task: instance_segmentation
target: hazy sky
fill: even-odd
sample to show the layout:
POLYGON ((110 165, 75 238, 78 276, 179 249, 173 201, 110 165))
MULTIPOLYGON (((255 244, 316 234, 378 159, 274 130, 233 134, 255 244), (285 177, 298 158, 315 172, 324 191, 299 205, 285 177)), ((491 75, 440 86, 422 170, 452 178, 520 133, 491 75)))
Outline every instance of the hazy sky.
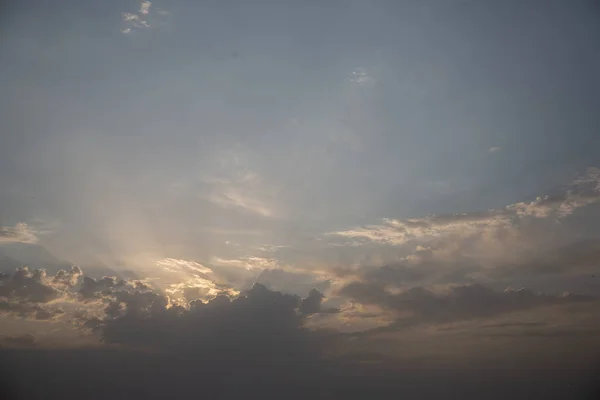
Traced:
MULTIPOLYGON (((504 288, 525 286, 555 297, 566 291, 588 295, 600 295, 598 283, 590 278, 598 270, 600 201, 600 95, 599 8, 591 1, 452 0, 402 1, 173 0, 169 1, 26 1, 4 4, 0 19, 0 252, 10 269, 26 263, 51 270, 45 263, 81 265, 85 272, 133 270, 139 279, 179 300, 190 300, 190 286, 205 300, 220 292, 234 296, 258 280, 275 290, 306 297, 313 286, 324 293, 331 312, 309 319, 312 325, 358 331, 387 325, 395 332, 407 300, 424 303, 408 309, 428 323, 475 318, 515 311, 504 303, 504 288), (498 308, 483 311, 470 308, 479 296, 498 296, 498 308), (459 304, 469 305, 466 310, 446 307, 434 294, 440 290, 459 304), (467 294, 456 287, 475 284, 500 292, 467 294)), ((527 304, 526 309, 550 300, 543 298, 527 304)))
POLYGON ((80 263, 93 262, 90 255, 129 259, 144 251, 170 256, 233 258, 253 251, 228 248, 226 241, 244 246, 286 244, 322 233, 389 218, 400 218, 488 209, 535 198, 598 162, 598 87, 597 14, 582 2, 460 1, 387 2, 187 1, 152 2, 145 10, 136 1, 77 2, 63 1, 56 3, 16 2, 4 12, 1 42, 2 57, 1 216, 5 226, 21 222, 52 225, 54 236, 46 238, 60 255, 80 263))

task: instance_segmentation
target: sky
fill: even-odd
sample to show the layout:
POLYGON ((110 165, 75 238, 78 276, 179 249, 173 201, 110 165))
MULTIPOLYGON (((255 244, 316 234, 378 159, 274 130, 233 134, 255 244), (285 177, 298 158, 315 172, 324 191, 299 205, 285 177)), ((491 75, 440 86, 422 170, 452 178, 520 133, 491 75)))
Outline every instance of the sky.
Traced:
MULTIPOLYGON (((407 365, 417 381, 469 382, 466 371, 462 379, 442 379, 438 368, 476 371, 478 366, 521 365, 555 374, 590 370, 600 359, 599 329, 600 215, 600 158, 599 69, 600 10, 594 2, 549 0, 297 1, 38 1, 9 1, 0 12, 0 265, 0 310, 2 346, 15 351, 4 359, 33 357, 41 370, 54 365, 30 349, 74 352, 72 360, 100 351, 99 365, 109 362, 113 349, 167 349, 177 355, 189 352, 220 360, 236 341, 234 365, 245 365, 251 350, 282 359, 292 345, 310 347, 311 362, 296 352, 299 381, 315 372, 305 366, 316 362, 324 383, 351 381, 350 376, 392 376, 407 365), (570 360, 553 370, 540 368, 564 357, 570 360), (231 325, 246 333, 245 340, 229 333, 231 325), (282 335, 281 348, 268 341, 275 335, 282 335), (376 358, 376 362, 356 361, 358 354, 376 358)), ((207 361, 206 373, 233 374, 226 366, 207 361)), ((138 353, 118 353, 120 357, 146 365, 138 353)), ((489 372, 502 388, 508 376, 489 372)), ((371 386, 392 390, 394 379, 371 386)), ((82 378, 101 386, 92 372, 82 378)), ((269 375, 279 368, 263 365, 269 375)))

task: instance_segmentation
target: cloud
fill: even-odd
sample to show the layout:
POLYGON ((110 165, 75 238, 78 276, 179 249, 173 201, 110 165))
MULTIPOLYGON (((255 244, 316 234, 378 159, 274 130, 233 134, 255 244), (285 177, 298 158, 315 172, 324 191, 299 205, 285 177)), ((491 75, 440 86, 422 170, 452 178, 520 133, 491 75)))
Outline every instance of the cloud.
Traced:
POLYGON ((108 343, 118 343, 138 347, 148 346, 192 353, 234 355, 244 357, 251 354, 263 357, 290 357, 295 354, 299 355, 306 351, 310 333, 302 328, 304 315, 317 312, 322 296, 319 292, 312 292, 308 300, 303 300, 299 297, 269 290, 263 285, 255 284, 249 291, 233 299, 224 295, 220 295, 206 302, 197 300, 190 303, 189 309, 176 305, 171 305, 168 298, 152 291, 125 292, 114 301, 124 305, 121 307, 111 306, 98 328, 101 332, 104 341, 108 343))
POLYGON ((0 314, 30 319, 45 320, 51 320, 59 317, 66 322, 77 322, 76 314, 82 312, 86 313, 97 314, 98 308, 104 302, 109 302, 119 293, 149 290, 148 286, 139 281, 134 280, 128 281, 111 277, 96 279, 84 276, 82 270, 77 266, 73 266, 68 269, 59 270, 54 276, 50 276, 42 269, 30 270, 26 267, 18 267, 12 275, 4 274, 0 275, 0 314))
POLYGON ((491 153, 498 152, 502 150, 502 147, 496 146, 492 147, 490 147, 488 151, 491 153))
MULTIPOLYGON (((301 333, 305 315, 336 312, 331 308, 321 309, 324 295, 314 288, 305 300, 297 296, 270 290, 258 283, 242 294, 200 276, 212 273, 212 270, 197 263, 175 259, 164 259, 157 263, 172 272, 187 271, 197 279, 189 279, 178 285, 170 285, 164 291, 153 288, 141 281, 120 279, 107 276, 97 279, 85 276, 79 267, 74 266, 68 270, 61 270, 53 276, 47 276, 44 270, 31 271, 25 267, 17 269, 12 276, 5 274, 1 276, 0 289, 0 314, 30 319, 48 320, 60 317, 64 322, 71 323, 79 329, 101 331, 106 341, 134 345, 141 343, 163 346, 174 346, 181 340, 195 340, 193 335, 205 332, 216 337, 227 333, 230 326, 240 324, 239 333, 250 334, 247 329, 261 331, 266 328, 265 337, 254 338, 267 344, 270 329, 276 329, 273 333, 292 334, 301 333), (165 330, 172 331, 177 337, 164 338, 165 330), (139 337, 129 336, 144 331, 148 331, 139 337), (210 330, 204 324, 213 326, 210 330)), ((233 343, 240 338, 232 338, 233 343)))
MULTIPOLYGON (((122 15, 123 21, 130 26, 136 28, 149 28, 150 24, 145 20, 140 17, 140 15, 132 13, 124 12, 122 15)), ((128 29, 132 29, 130 28, 125 28, 128 29)))
POLYGON ((58 297, 60 293, 57 289, 52 286, 46 276, 46 272, 42 270, 29 271, 28 267, 23 267, 16 270, 12 277, 3 281, 0 287, 0 296, 24 301, 34 303, 46 303, 58 297))
POLYGON ((74 266, 68 270, 60 270, 53 276, 47 276, 46 271, 42 269, 31 271, 26 267, 18 267, 12 275, 4 274, 0 277, 0 314, 16 316, 23 318, 43 320, 49 320, 64 314, 61 301, 68 300, 72 294, 71 290, 76 285, 78 280, 82 275, 81 268, 74 266))
POLYGON ((490 229, 495 229, 499 227, 509 227, 512 223, 511 216, 501 210, 491 210, 486 212, 468 213, 449 215, 437 215, 421 218, 416 218, 401 220, 384 218, 381 225, 370 225, 343 231, 332 232, 327 235, 349 239, 351 245, 359 245, 370 242, 392 245, 402 245, 413 240, 425 238, 433 238, 454 233, 459 233, 464 236, 490 229))
POLYGON ((192 261, 180 259, 168 258, 156 261, 156 265, 163 268, 168 272, 174 272, 187 271, 203 275, 210 274, 213 272, 211 269, 199 263, 192 261))
POLYGON ((301 314, 308 315, 316 314, 320 313, 327 314, 332 314, 339 313, 340 309, 331 307, 329 308, 323 308, 322 305, 323 301, 325 298, 324 294, 313 287, 306 298, 302 299, 298 310, 301 314))
POLYGON ((355 84, 362 86, 366 86, 371 85, 375 83, 374 77, 369 74, 365 68, 358 68, 350 74, 349 81, 355 84))
POLYGON ((51 320, 64 314, 63 310, 59 308, 53 308, 30 303, 25 303, 18 301, 12 301, 0 298, 0 315, 7 316, 13 316, 27 319, 42 320, 51 320))
POLYGON ((209 201, 223 208, 235 208, 247 211, 267 217, 272 216, 274 212, 260 200, 251 196, 246 195, 240 188, 229 187, 220 192, 213 193, 207 197, 209 201))
POLYGON ((13 227, 0 227, 0 244, 7 243, 37 243, 37 237, 33 230, 25 223, 18 223, 13 227))
POLYGON ((266 268, 255 278, 254 282, 260 283, 273 290, 304 296, 314 289, 324 292, 331 286, 331 281, 325 277, 322 277, 309 272, 295 271, 290 271, 279 268, 266 268))
POLYGON ((555 246, 533 254, 509 265, 496 268, 490 272, 491 277, 496 278, 527 276, 534 278, 544 275, 565 275, 593 277, 598 271, 598 260, 600 260, 600 240, 596 239, 578 240, 561 246, 555 246))
POLYGON ((120 29, 123 34, 131 34, 134 30, 145 29, 162 25, 164 24, 164 19, 170 15, 168 11, 161 9, 156 9, 154 12, 151 1, 141 1, 139 4, 139 8, 134 12, 123 12, 121 15, 124 26, 120 29))
POLYGON ((253 256, 247 256, 237 259, 224 259, 215 257, 211 260, 211 264, 222 267, 231 267, 245 269, 247 270, 260 269, 277 268, 279 265, 279 260, 272 258, 268 258, 253 256))
POLYGON ((422 322, 430 322, 443 323, 481 318, 489 318, 494 316, 538 307, 573 303, 597 301, 595 297, 568 295, 559 296, 536 293, 526 289, 515 290, 508 288, 502 292, 498 292, 479 284, 458 286, 452 287, 447 292, 438 293, 423 287, 415 287, 397 294, 387 291, 384 284, 358 282, 354 282, 342 288, 341 293, 356 301, 366 304, 374 304, 398 313, 398 318, 394 325, 396 327, 403 327, 422 322))
MULTIPOLYGON (((445 354, 451 351, 462 353, 475 352, 478 338, 531 338, 537 341, 564 338, 568 341, 585 339, 593 333, 592 328, 575 336, 560 328, 551 330, 542 325, 532 325, 515 318, 508 322, 486 321, 485 331, 435 330, 444 324, 520 312, 554 305, 567 306, 593 303, 589 298, 573 296, 545 296, 525 290, 498 292, 478 286, 461 286, 442 292, 421 288, 399 293, 371 291, 349 286, 365 305, 355 302, 342 310, 323 308, 324 295, 315 289, 304 298, 271 290, 259 283, 238 296, 218 295, 207 301, 192 301, 189 305, 176 303, 169 296, 142 283, 111 278, 93 279, 80 276, 70 289, 81 306, 90 303, 101 306, 98 315, 85 314, 74 326, 83 331, 92 330, 103 339, 104 345, 91 349, 52 350, 22 359, 17 364, 33 368, 46 353, 53 362, 68 355, 69 363, 54 363, 55 369, 73 366, 77 358, 82 359, 68 376, 77 376, 80 383, 102 374, 96 394, 125 393, 149 398, 164 390, 165 378, 178 384, 167 389, 169 394, 189 392, 191 386, 200 387, 205 394, 213 390, 222 395, 223 391, 212 386, 213 382, 224 379, 240 391, 272 386, 274 381, 283 385, 275 391, 280 394, 297 384, 299 388, 318 387, 331 393, 338 393, 332 388, 349 387, 359 380, 361 389, 368 386, 365 396, 381 391, 382 399, 393 387, 400 394, 407 383, 398 384, 399 370, 413 371, 425 361, 414 361, 415 356, 426 357, 430 353, 419 353, 421 347, 438 354, 432 363, 462 361, 462 358, 445 354), (396 318, 391 326, 371 330, 360 336, 331 331, 307 329, 334 322, 382 326, 381 313, 372 312, 368 302, 389 309, 396 318), (381 342, 378 335, 386 332, 405 336, 381 342), (385 355, 371 350, 377 346, 383 347, 385 355), (419 322, 437 323, 434 330, 419 322), (412 330, 400 330, 402 326, 420 327, 412 330), (104 373, 90 372, 89 365, 104 373), (118 351, 109 350, 114 344, 119 345, 118 351), (493 330, 505 329, 507 336, 493 330), (399 358, 396 353, 406 354, 399 358)), ((37 279, 52 287, 57 278, 29 271, 17 273, 17 281, 24 276, 37 279)), ((31 347, 32 338, 18 339, 21 334, 11 334, 16 343, 2 342, 11 347, 31 347)), ((206 268, 174 259, 162 264, 187 269, 188 265, 206 272, 206 268)), ((54 385, 44 385, 44 394, 56 394, 54 385)), ((4 362, 10 363, 24 353, 12 353, 4 362)), ((43 347, 43 341, 36 336, 33 343, 38 347, 43 347)), ((69 285, 75 280, 65 279, 66 270, 61 281, 69 285)), ((10 382, 21 382, 17 372, 10 382)), ((79 269, 72 269, 70 275, 79 275, 79 269)), ((431 382, 431 371, 423 375, 431 382)), ((357 394, 356 389, 349 388, 349 394, 357 394)), ((478 352, 489 351, 495 344, 478 352)), ((553 340, 553 348, 561 347, 553 340)), ((53 300, 39 305, 51 305, 53 300)), ((31 319, 34 311, 28 310, 31 319)))
POLYGON ((3 338, 4 342, 6 342, 12 345, 28 347, 33 347, 35 344, 35 339, 32 335, 28 334, 23 334, 25 335, 15 336, 8 336, 3 338))
POLYGON ((485 211, 446 215, 433 215, 425 217, 400 220, 384 218, 381 224, 376 224, 328 233, 327 237, 343 239, 342 245, 357 246, 370 243, 376 243, 390 245, 403 245, 416 240, 429 239, 452 235, 467 238, 483 235, 491 235, 502 230, 507 231, 517 229, 526 218, 547 219, 552 219, 556 220, 570 216, 577 210, 600 200, 600 174, 597 168, 590 168, 584 175, 575 180, 561 193, 550 196, 540 196, 533 201, 512 204, 500 209, 493 209, 485 211))
POLYGON ((267 200, 273 193, 261 176, 250 168, 249 162, 243 153, 234 151, 228 151, 216 155, 213 162, 214 170, 201 179, 202 190, 201 197, 218 206, 227 209, 233 209, 265 217, 273 217, 276 212, 271 202, 267 200))
POLYGON ((51 309, 43 306, 44 304, 56 299, 60 296, 60 291, 53 287, 46 277, 45 271, 41 270, 29 271, 27 267, 23 267, 16 270, 13 276, 3 275, 0 284, 0 314, 16 316, 23 318, 44 320, 52 318, 63 313, 60 309, 51 309))
POLYGON ((140 5, 139 13, 145 15, 149 13, 150 8, 152 4, 150 1, 142 1, 140 5))

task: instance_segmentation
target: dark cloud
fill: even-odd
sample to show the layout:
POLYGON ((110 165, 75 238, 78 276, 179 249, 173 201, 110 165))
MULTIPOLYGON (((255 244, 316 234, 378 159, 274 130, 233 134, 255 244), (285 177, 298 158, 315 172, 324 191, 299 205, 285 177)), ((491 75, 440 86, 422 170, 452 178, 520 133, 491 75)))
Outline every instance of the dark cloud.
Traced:
MULTIPOLYGON (((168 394, 180 398, 199 393, 224 395, 215 382, 225 382, 235 389, 232 398, 259 391, 289 398, 305 398, 317 390, 333 398, 363 397, 388 398, 390 392, 409 397, 414 390, 426 391, 428 386, 415 385, 408 377, 400 384, 397 377, 406 375, 415 365, 378 353, 369 353, 372 339, 355 342, 355 336, 332 331, 309 330, 306 324, 314 313, 334 313, 336 309, 323 309, 324 294, 316 289, 310 290, 305 298, 272 290, 259 283, 235 298, 220 294, 208 301, 195 300, 187 304, 174 304, 167 295, 139 281, 105 277, 97 279, 84 276, 79 268, 74 267, 52 276, 22 268, 4 277, 1 286, 9 295, 0 305, 8 313, 33 319, 46 319, 61 315, 61 309, 49 307, 62 298, 85 308, 87 304, 101 307, 95 316, 83 314, 77 326, 96 333, 104 343, 102 351, 78 350, 59 352, 38 351, 24 354, 24 349, 33 346, 26 343, 4 341, 4 348, 19 348, 18 353, 0 352, 1 365, 26 364, 35 370, 48 369, 88 385, 89 393, 78 394, 79 398, 106 397, 117 392, 131 398, 152 398, 168 394), (356 354, 351 357, 342 357, 351 347, 356 354), (114 344, 119 346, 119 352, 109 350, 114 344)), ((442 323, 491 316, 553 304, 577 305, 578 301, 587 302, 588 298, 580 296, 544 296, 527 290, 499 292, 478 285, 460 286, 440 294, 421 287, 395 294, 386 291, 385 279, 407 280, 401 269, 398 277, 385 268, 373 275, 363 273, 363 281, 353 283, 342 289, 342 294, 351 297, 358 303, 378 305, 398 313, 398 320, 379 332, 399 330, 400 326, 413 326, 420 321, 442 323)), ((23 392, 15 398, 73 397, 73 393, 65 394, 66 380, 49 380, 43 385, 44 391, 36 394, 34 389, 26 389, 17 373, 10 372, 11 381, 23 392)), ((589 335, 553 335, 541 325, 523 324, 519 326, 508 323, 496 329, 512 329, 506 334, 526 339, 589 338, 589 335)), ((510 337, 494 331, 492 326, 479 337, 510 337)), ((34 347, 43 348, 39 338, 34 347)), ((358 316, 373 317, 366 312, 358 316)))
POLYGON ((63 314, 65 312, 60 308, 51 308, 35 304, 24 302, 5 299, 0 298, 0 315, 7 315, 30 319, 45 320, 49 320, 54 318, 63 314))
POLYGON ((542 322, 502 322, 500 323, 494 323, 488 324, 481 326, 484 328, 504 328, 525 327, 542 327, 547 325, 546 323, 542 322))
POLYGON ((496 277, 508 276, 512 275, 516 276, 526 274, 539 276, 544 274, 553 275, 595 274, 599 270, 600 264, 600 240, 596 239, 590 239, 573 242, 565 245, 552 247, 539 252, 529 257, 523 261, 507 268, 498 268, 494 271, 496 277))
POLYGON ((558 296, 539 294, 526 289, 513 290, 509 289, 499 292, 478 284, 453 287, 446 293, 437 293, 422 287, 415 287, 398 294, 393 294, 385 290, 385 286, 375 283, 355 282, 346 286, 341 290, 342 294, 361 303, 377 305, 404 315, 399 321, 397 325, 401 326, 405 323, 411 324, 423 321, 436 322, 448 322, 480 318, 487 318, 501 314, 543 306, 595 300, 593 297, 572 295, 558 296))
POLYGON ((302 300, 299 308, 299 312, 306 315, 321 313, 338 313, 340 310, 336 308, 323 308, 322 305, 323 301, 325 298, 324 294, 317 290, 318 289, 313 288, 309 293, 307 297, 302 300))
MULTIPOLYGON (((10 384, 21 392, 13 398, 106 398, 118 393, 129 398, 190 397, 199 394, 235 398, 259 392, 265 398, 305 398, 316 395, 328 398, 389 398, 390 394, 407 397, 417 393, 424 398, 437 398, 450 391, 465 390, 470 382, 483 379, 465 370, 451 379, 441 380, 444 374, 431 370, 416 370, 415 363, 368 351, 370 341, 353 342, 352 336, 334 332, 312 331, 304 327, 307 316, 322 311, 323 294, 314 288, 305 299, 271 290, 258 283, 235 299, 222 294, 206 302, 195 300, 187 306, 172 304, 168 297, 142 283, 107 277, 99 279, 80 277, 77 284, 69 288, 75 300, 105 303, 102 317, 85 318, 83 328, 98 331, 106 345, 120 345, 118 352, 106 347, 95 350, 22 350, 32 345, 15 343, 6 345, 19 351, 0 350, 1 366, 27 365, 28 371, 53 371, 53 379, 42 373, 37 386, 25 385, 20 370, 11 369, 5 376, 10 377, 10 384), (335 352, 340 345, 357 349, 358 353, 344 358, 335 352), (87 391, 76 394, 66 391, 72 381, 80 382, 87 391), (432 390, 425 377, 436 381, 437 392, 432 390), (463 383, 458 387, 453 386, 458 379, 463 383)), ((374 303, 402 312, 408 311, 421 320, 442 322, 497 314, 539 305, 586 300, 575 296, 560 298, 539 295, 526 291, 495 292, 480 286, 460 286, 443 295, 419 288, 400 294, 389 294, 378 284, 362 282, 361 287, 351 284, 342 291, 364 303, 374 303)), ((501 388, 513 378, 505 377, 463 398, 479 398, 492 392, 507 395, 501 388)), ((42 272, 18 271, 17 280, 26 278, 54 285, 56 277, 46 277, 42 272)), ((530 384, 520 393, 527 399, 539 385, 530 384)), ((581 377, 576 390, 583 390, 585 381, 581 377)), ((556 336, 538 336, 548 341, 556 336)), ((498 374, 490 369, 488 378, 498 374)))
POLYGON ((29 334, 23 334, 25 335, 15 336, 8 336, 3 338, 3 341, 9 345, 24 346, 30 347, 35 345, 35 337, 29 334))
POLYGON ((559 399, 563 398, 594 399, 598 393, 594 378, 598 370, 590 368, 583 370, 565 365, 570 359, 547 364, 546 368, 535 368, 520 363, 524 357, 515 356, 512 368, 492 363, 455 364, 436 368, 424 367, 415 361, 403 362, 377 354, 372 354, 302 363, 294 355, 287 356, 287 362, 273 365, 267 354, 262 354, 251 363, 241 363, 232 354, 224 353, 218 356, 213 353, 184 357, 167 353, 133 351, 125 349, 38 349, 0 350, 0 359, 4 368, 0 377, 3 397, 9 399, 105 399, 119 397, 130 399, 196 398, 203 397, 230 399, 259 396, 263 399, 365 399, 413 398, 426 399, 454 398, 467 399, 559 399), (36 385, 31 384, 32 375, 36 376, 36 385))
POLYGON ((72 266, 71 268, 66 270, 62 269, 57 272, 53 279, 54 284, 62 285, 67 287, 71 287, 76 285, 80 277, 83 276, 83 272, 80 267, 76 266, 72 266))
POLYGON ((82 280, 81 286, 79 292, 80 295, 85 298, 90 298, 98 295, 99 293, 108 291, 108 294, 114 287, 123 287, 127 285, 127 282, 124 280, 118 280, 114 277, 104 277, 100 279, 97 279, 86 276, 84 276, 82 280))
POLYGON ((60 295, 59 291, 47 283, 46 272, 42 270, 29 271, 28 267, 23 267, 16 270, 10 279, 5 279, 0 286, 0 297, 4 297, 32 303, 46 303, 56 298, 60 295))
POLYGON ((47 320, 52 319, 65 313, 60 307, 49 307, 44 304, 63 296, 61 290, 53 285, 55 277, 51 278, 47 277, 45 270, 39 270, 31 271, 26 267, 20 267, 12 275, 4 274, 0 280, 0 314, 16 316, 23 318, 42 320, 47 320))
POLYGON ((115 292, 115 299, 106 309, 106 318, 98 324, 104 341, 108 343, 117 343, 135 346, 165 348, 189 352, 256 355, 260 354, 272 357, 286 357, 295 354, 300 355, 314 350, 311 346, 316 344, 315 335, 303 327, 304 314, 319 312, 323 295, 315 290, 304 300, 297 296, 272 291, 260 284, 255 284, 250 290, 236 298, 232 299, 225 295, 220 295, 205 303, 199 300, 193 301, 188 309, 179 305, 171 305, 167 297, 151 290, 121 291, 115 292))
POLYGON ((272 290, 295 294, 302 296, 306 295, 313 288, 323 292, 327 291, 332 283, 328 280, 319 279, 312 274, 286 271, 281 269, 264 269, 253 283, 256 282, 262 284, 272 290))

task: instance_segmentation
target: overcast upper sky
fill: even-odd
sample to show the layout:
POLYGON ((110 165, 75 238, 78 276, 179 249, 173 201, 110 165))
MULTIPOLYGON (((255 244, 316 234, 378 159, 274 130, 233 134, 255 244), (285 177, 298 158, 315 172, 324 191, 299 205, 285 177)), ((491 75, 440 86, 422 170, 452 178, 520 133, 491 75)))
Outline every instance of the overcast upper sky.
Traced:
MULTIPOLYGON (((563 292, 600 296, 599 284, 591 278, 598 270, 600 201, 600 95, 599 8, 591 1, 444 0, 402 1, 373 0, 315 1, 260 0, 250 1, 10 1, 0 12, 0 253, 8 273, 23 265, 48 269, 48 276, 20 274, 61 293, 83 283, 80 269, 52 277, 61 266, 77 264, 90 276, 128 273, 169 298, 165 306, 224 293, 233 298, 259 280, 270 289, 309 298, 301 313, 313 315, 307 325, 351 331, 398 330, 400 326, 470 320, 566 302, 563 292), (510 287, 547 293, 514 306, 510 287), (473 309, 479 295, 496 305, 489 309, 473 309)), ((7 287, 6 297, 20 293, 35 304, 48 302, 7 287)), ((85 295, 103 287, 99 280, 85 295)), ((41 312, 36 307, 19 313, 41 312)))

